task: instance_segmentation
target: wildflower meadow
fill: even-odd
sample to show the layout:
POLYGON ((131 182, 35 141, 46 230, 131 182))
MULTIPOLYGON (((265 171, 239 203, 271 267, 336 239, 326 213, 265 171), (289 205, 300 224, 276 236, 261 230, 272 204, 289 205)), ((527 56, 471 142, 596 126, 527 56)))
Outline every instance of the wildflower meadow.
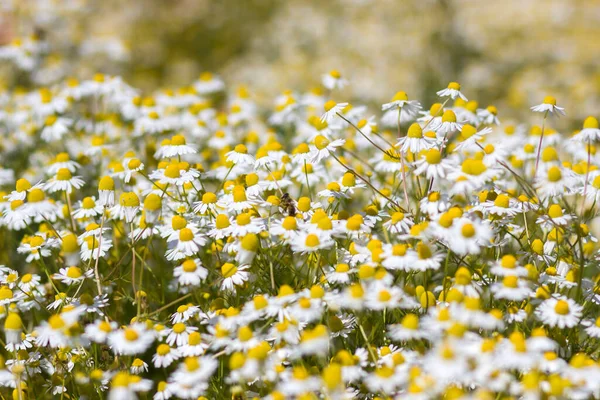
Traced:
POLYGON ((39 79, 40 61, 52 54, 52 43, 35 31, 0 46, 0 63, 13 74, 0 93, 0 399, 218 399, 314 400, 385 399, 600 399, 600 263, 597 218, 600 213, 600 112, 573 119, 558 94, 549 91, 505 120, 502 108, 476 101, 468 81, 447 81, 421 98, 393 86, 378 103, 348 94, 351 64, 321 72, 314 89, 282 89, 266 100, 251 83, 230 82, 217 71, 203 73, 183 85, 141 89, 101 66, 46 83, 39 79))

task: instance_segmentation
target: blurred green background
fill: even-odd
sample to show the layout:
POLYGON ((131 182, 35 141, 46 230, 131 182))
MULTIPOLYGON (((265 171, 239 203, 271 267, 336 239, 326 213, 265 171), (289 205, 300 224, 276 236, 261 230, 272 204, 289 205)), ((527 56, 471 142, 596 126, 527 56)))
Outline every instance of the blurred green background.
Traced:
MULTIPOLYGON (((600 0, 594 0, 287 0, 125 0, 5 0, 0 8, 2 17, 0 39, 4 43, 36 32, 48 42, 49 50, 32 76, 32 82, 50 84, 66 76, 88 77, 95 72, 121 74, 131 84, 149 91, 164 87, 190 84, 203 71, 218 72, 230 85, 246 84, 259 100, 270 104, 272 97, 286 89, 306 90, 319 84, 321 74, 336 68, 351 81, 351 85, 338 96, 371 104, 386 102, 398 89, 407 91, 410 97, 432 103, 436 91, 452 80, 460 81, 467 96, 480 101, 480 106, 494 104, 507 114, 527 113, 529 106, 539 103, 546 94, 553 94, 567 110, 569 118, 581 119, 589 114, 598 115, 600 86, 600 0)), ((23 75, 4 65, 0 69, 0 77, 8 87, 23 81, 23 75)))

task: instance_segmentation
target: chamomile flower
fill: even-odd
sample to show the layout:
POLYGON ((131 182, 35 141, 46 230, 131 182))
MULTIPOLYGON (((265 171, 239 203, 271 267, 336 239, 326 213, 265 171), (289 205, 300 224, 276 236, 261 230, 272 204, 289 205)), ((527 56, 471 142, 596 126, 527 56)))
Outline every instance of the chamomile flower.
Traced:
POLYGON ((337 117, 339 113, 342 113, 345 108, 350 104, 348 103, 337 103, 333 100, 329 100, 324 104, 324 108, 325 112, 321 117, 320 121, 329 123, 337 117))
POLYGON ((429 132, 423 133, 421 126, 417 123, 412 123, 407 131, 407 135, 399 139, 398 143, 396 145, 402 153, 408 153, 406 152, 417 153, 429 149, 435 145, 436 141, 435 134, 430 135, 429 132))
POLYGON ((49 193, 53 193, 59 191, 64 191, 69 194, 75 189, 79 189, 84 185, 85 181, 78 176, 73 176, 70 170, 66 168, 60 168, 56 173, 54 177, 53 177, 44 184, 44 190, 48 191, 49 193))
POLYGON ((176 360, 180 357, 179 350, 175 348, 171 348, 168 344, 161 344, 157 347, 156 352, 152 358, 153 363, 155 368, 165 368, 172 364, 176 360))
POLYGON ((456 253, 461 255, 472 254, 479 254, 482 247, 488 247, 493 236, 493 232, 489 225, 485 223, 464 218, 461 218, 453 222, 453 233, 447 237, 449 248, 456 253))
POLYGON ((583 307, 572 299, 561 296, 556 296, 542 302, 536 309, 535 313, 538 319, 545 325, 552 327, 557 327, 560 329, 567 328, 571 328, 578 324, 582 316, 583 307))
POLYGON ((51 142, 58 141, 62 139, 64 135, 68 133, 73 122, 71 119, 57 116, 55 115, 50 115, 45 118, 44 125, 41 134, 41 138, 46 142, 51 142))
POLYGON ((179 134, 178 135, 174 135, 171 139, 167 139, 162 142, 160 147, 153 156, 157 159, 168 158, 197 153, 194 147, 186 143, 185 135, 179 134))
MULTIPOLYGON (((398 91, 394 96, 389 103, 382 104, 382 111, 385 111, 399 109, 401 113, 405 113, 409 116, 412 117, 418 114, 422 107, 418 101, 414 100, 409 100, 407 94, 402 91, 398 91)), ((399 113, 398 118, 402 117, 399 113)))
POLYGON ((441 116, 441 120, 439 124, 436 128, 436 133, 439 135, 446 136, 455 132, 461 131, 463 127, 462 123, 457 121, 456 114, 451 110, 445 110, 441 116))
POLYGON ((427 339, 431 337, 430 333, 420 327, 419 318, 416 314, 409 313, 404 316, 399 324, 392 325, 388 327, 388 334, 392 340, 399 342, 406 342, 412 340, 416 340, 427 339))
POLYGON ((466 97, 461 93, 461 86, 459 83, 455 82, 450 82, 446 88, 441 90, 436 93, 439 97, 449 97, 453 100, 457 98, 458 97, 465 101, 468 101, 466 97))
POLYGON ((337 89, 341 89, 348 84, 348 80, 344 78, 339 71, 334 69, 328 73, 321 76, 321 81, 324 87, 329 90, 337 89))
POLYGON ((75 266, 72 266, 68 268, 61 268, 58 273, 54 274, 53 278, 62 282, 68 285, 76 284, 80 283, 83 279, 89 278, 93 275, 93 271, 89 270, 82 272, 80 268, 75 266))
POLYGON ((320 135, 317 135, 314 140, 314 144, 311 145, 310 162, 314 164, 318 163, 325 158, 329 156, 329 154, 335 152, 337 148, 343 146, 346 141, 343 139, 338 139, 331 141, 324 136, 320 135))
POLYGON ((155 339, 155 335, 153 331, 147 329, 146 325, 141 323, 134 323, 112 332, 108 336, 108 344, 115 354, 124 355, 131 355, 142 354, 151 346, 155 339))
POLYGON ((73 217, 77 219, 86 219, 95 217, 102 214, 103 210, 104 210, 102 204, 97 204, 94 197, 86 197, 79 203, 79 207, 73 212, 73 217))
POLYGON ((201 282, 206 278, 208 274, 208 270, 202 266, 200 259, 187 259, 182 264, 175 268, 173 272, 173 276, 177 279, 178 284, 184 287, 187 286, 199 286, 201 282))
POLYGON ((330 236, 317 232, 313 233, 301 232, 298 237, 294 239, 291 245, 293 250, 302 254, 317 252, 323 249, 331 248, 334 243, 330 236))
POLYGON ((597 142, 600 138, 600 126, 598 121, 594 116, 589 116, 584 120, 583 124, 583 128, 576 134, 570 139, 577 142, 590 143, 597 142))
POLYGON ((248 266, 244 265, 237 266, 231 263, 226 263, 221 266, 220 271, 222 275, 223 279, 221 285, 221 289, 227 291, 235 293, 237 286, 241 286, 249 279, 250 275, 248 271, 247 272, 248 266))
POLYGON ((535 112, 545 113, 549 113, 553 115, 566 115, 564 110, 565 109, 556 105, 557 103, 556 99, 552 96, 546 96, 541 104, 536 105, 531 107, 531 110, 535 112))
POLYGON ((180 230, 175 246, 167 251, 165 254, 166 258, 171 261, 193 256, 199 252, 200 248, 206 244, 206 239, 198 233, 195 233, 192 229, 185 227, 180 230))
POLYGON ((493 284, 491 289, 495 296, 500 299, 505 299, 513 301, 520 301, 524 300, 530 296, 532 292, 527 282, 514 275, 506 275, 499 281, 493 284))
POLYGON ((415 162, 415 169, 414 173, 417 175, 425 174, 428 179, 444 179, 449 172, 453 170, 454 166, 453 161, 442 157, 442 152, 435 148, 431 148, 422 152, 418 161, 415 162))

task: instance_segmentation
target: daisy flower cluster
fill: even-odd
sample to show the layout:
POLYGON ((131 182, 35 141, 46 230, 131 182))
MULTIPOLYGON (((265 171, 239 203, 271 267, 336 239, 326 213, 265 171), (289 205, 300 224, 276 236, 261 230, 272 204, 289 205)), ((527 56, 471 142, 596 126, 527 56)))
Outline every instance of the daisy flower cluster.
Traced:
POLYGON ((551 95, 531 107, 532 125, 502 124, 495 106, 481 106, 455 81, 437 92, 438 102, 429 106, 399 90, 377 109, 337 99, 339 89, 352 83, 337 70, 322 75, 322 88, 306 93, 284 91, 267 110, 255 102, 249 88, 229 89, 217 75, 206 73, 187 86, 146 94, 117 77, 102 74, 27 91, 6 91, 1 96, 0 245, 0 317, 3 330, 0 358, 0 393, 3 398, 164 399, 497 399, 598 398, 600 394, 600 283, 598 248, 592 224, 600 198, 599 122, 591 115, 576 132, 559 132, 551 126, 567 112, 551 95))

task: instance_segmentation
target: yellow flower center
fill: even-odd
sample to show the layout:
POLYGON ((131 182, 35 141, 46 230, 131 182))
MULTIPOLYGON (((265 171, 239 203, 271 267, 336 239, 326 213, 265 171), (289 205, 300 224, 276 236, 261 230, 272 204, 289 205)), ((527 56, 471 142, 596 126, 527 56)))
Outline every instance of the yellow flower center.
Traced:
POLYGON ((124 332, 124 336, 126 340, 132 342, 132 341, 136 341, 139 337, 139 336, 136 330, 130 328, 126 328, 124 332))
POLYGON ((82 272, 81 269, 75 266, 72 266, 68 268, 67 273, 66 275, 70 278, 75 279, 79 278, 82 276, 82 272))
POLYGON ((30 246, 33 247, 37 247, 41 246, 44 242, 44 241, 43 237, 39 236, 36 235, 30 239, 30 246))
POLYGON ((217 199, 217 195, 211 192, 207 192, 202 195, 202 202, 206 204, 212 204, 216 203, 217 199))
POLYGON ((305 245, 308 247, 317 247, 320 243, 318 236, 314 234, 308 234, 305 240, 305 245))
POLYGON ((510 201, 509 196, 503 194, 499 194, 494 201, 494 204, 496 207, 507 208, 509 207, 510 201))
POLYGON ((194 239, 194 235, 191 229, 187 228, 184 228, 180 230, 179 235, 179 240, 184 242, 193 240, 194 239))
POLYGON ((197 270, 197 266, 194 260, 185 260, 187 261, 183 262, 182 267, 183 271, 187 273, 192 273, 196 271, 197 270))
POLYGON ((95 202, 93 198, 89 197, 85 197, 82 202, 82 207, 85 209, 91 209, 95 207, 95 202))
POLYGON ((517 288, 518 286, 518 277, 514 276, 506 276, 503 280, 503 284, 505 287, 512 288, 517 288))
POLYGON ((414 124, 411 124, 408 130, 407 136, 410 138, 422 138, 423 134, 421 126, 417 123, 412 123, 414 124))
POLYGON ((240 185, 236 185, 233 189, 233 196, 234 202, 243 202, 247 200, 245 189, 244 187, 240 185))
POLYGON ((221 272, 224 278, 229 278, 236 274, 237 270, 236 266, 230 263, 224 263, 221 268, 221 272))
POLYGON ((21 193, 21 192, 29 190, 32 186, 30 182, 26 179, 22 178, 18 180, 17 181, 15 186, 17 192, 21 193))
POLYGON ((584 120, 583 127, 585 129, 597 129, 599 128, 599 124, 598 120, 594 117, 593 116, 589 116, 584 120))
POLYGON ((432 252, 430 248, 425 244, 421 242, 420 241, 417 245, 417 253, 420 259, 426 259, 431 258, 432 254, 432 252))
POLYGON ((216 228, 219 229, 224 229, 230 226, 230 222, 228 216, 224 214, 218 214, 216 218, 216 228))
POLYGON ((107 190, 111 191, 114 190, 114 181, 111 177, 107 176, 105 176, 100 179, 98 188, 100 189, 98 190, 107 190))
POLYGON ((398 101, 408 101, 408 98, 407 94, 403 91, 398 91, 394 96, 391 101, 393 102, 398 101))
POLYGON ((428 164, 438 164, 441 162, 442 156, 441 152, 437 149, 433 148, 427 151, 425 157, 426 155, 426 160, 428 164))
POLYGON ((550 96, 546 96, 545 98, 544 96, 543 103, 545 104, 549 104, 554 106, 558 103, 557 102, 555 98, 556 97, 550 96))
POLYGON ((563 212, 561 207, 557 204, 553 204, 549 207, 548 214, 551 218, 556 218, 561 217, 563 216, 563 212))
POLYGON ((137 207, 140 205, 140 201, 138 196, 135 193, 131 192, 126 192, 120 195, 120 202, 121 206, 126 207, 137 207))
POLYGON ((404 328, 412 330, 417 330, 419 327, 419 319, 417 315, 410 313, 403 317, 401 324, 404 328))
POLYGON ((62 168, 57 171, 56 178, 58 180, 64 181, 69 180, 72 178, 72 175, 70 171, 66 168, 62 168))
POLYGON ((145 198, 144 203, 144 208, 149 211, 156 211, 160 210, 162 203, 160 196, 154 193, 151 193, 145 198))
POLYGON ((173 332, 177 334, 179 334, 183 333, 186 329, 186 328, 185 324, 181 323, 176 323, 173 327, 173 332))
POLYGON ((194 331, 190 333, 188 337, 188 344, 192 346, 195 346, 201 343, 201 335, 199 332, 195 331, 194 331))
POLYGON ((236 217, 236 221, 238 225, 243 226, 250 224, 251 220, 250 215, 247 213, 244 213, 240 214, 236 217))
POLYGON ((178 178, 181 176, 179 166, 178 164, 170 164, 165 168, 164 175, 169 178, 174 179, 178 178))
POLYGON ((390 292, 386 290, 381 290, 379 293, 378 298, 380 302, 387 302, 391 300, 392 296, 390 292))
POLYGON ((180 230, 186 227, 187 226, 187 222, 186 219, 178 215, 175 215, 172 219, 171 224, 173 229, 176 230, 180 230))
POLYGON ((472 159, 466 159, 462 164, 461 169, 463 173, 476 176, 480 175, 488 169, 482 160, 472 159))
POLYGON ((331 110, 337 103, 331 99, 324 104, 324 110, 327 112, 331 110))
POLYGON ((156 352, 157 352, 158 355, 163 356, 168 355, 171 349, 169 345, 165 344, 160 344, 157 348, 156 352))
POLYGON ((459 90, 461 89, 461 85, 459 83, 455 82, 450 82, 447 87, 449 89, 455 90, 459 90))
POLYGON ((474 234, 476 233, 474 225, 470 223, 465 223, 461 229, 461 233, 463 237, 470 238, 476 235, 474 234))
POLYGON ((314 144, 315 146, 318 150, 322 150, 326 148, 330 143, 330 142, 327 138, 322 135, 317 135, 314 140, 314 144))
POLYGON ((455 113, 451 110, 445 110, 442 116, 442 122, 450 122, 455 123, 457 120, 455 113))
POLYGON ((548 170, 548 180, 551 182, 557 182, 561 180, 562 179, 562 175, 561 171, 558 167, 554 166, 548 170))
POLYGON ((556 303, 555 308, 555 312, 560 315, 565 315, 569 314, 570 310, 568 302, 564 300, 560 300, 556 303))

